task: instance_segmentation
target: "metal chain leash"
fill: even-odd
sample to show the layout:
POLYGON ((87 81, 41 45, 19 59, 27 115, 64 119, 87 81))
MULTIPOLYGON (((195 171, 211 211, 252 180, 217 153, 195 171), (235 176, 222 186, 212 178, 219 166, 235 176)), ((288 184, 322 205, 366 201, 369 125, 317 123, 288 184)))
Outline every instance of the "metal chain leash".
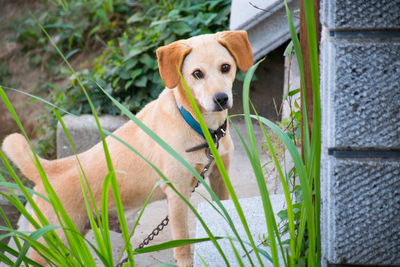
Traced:
MULTIPOLYGON (((150 241, 151 241, 168 225, 169 221, 169 220, 168 216, 166 216, 157 227, 155 227, 151 233, 141 242, 135 250, 135 251, 142 248, 147 245, 148 245, 150 241)), ((208 159, 208 162, 203 169, 200 174, 200 176, 204 179, 206 173, 209 169, 214 160, 214 158, 211 152, 210 148, 206 148, 205 152, 208 159)), ((123 265, 124 264, 128 262, 128 257, 125 257, 121 262, 116 265, 116 267, 122 267, 123 265)), ((195 189, 200 185, 199 181, 198 180, 196 184, 192 190, 192 192, 195 192, 195 189)), ((218 147, 218 142, 217 144, 217 149, 218 147)))
MULTIPOLYGON (((204 167, 200 174, 200 175, 204 181, 205 178, 205 175, 206 173, 209 169, 214 160, 214 157, 211 152, 210 148, 206 148, 206 151, 205 151, 208 161, 208 162, 204 167)), ((199 186, 200 182, 198 180, 192 191, 193 192, 195 192, 195 189, 199 186)), ((217 147, 218 149, 218 144, 217 147)))

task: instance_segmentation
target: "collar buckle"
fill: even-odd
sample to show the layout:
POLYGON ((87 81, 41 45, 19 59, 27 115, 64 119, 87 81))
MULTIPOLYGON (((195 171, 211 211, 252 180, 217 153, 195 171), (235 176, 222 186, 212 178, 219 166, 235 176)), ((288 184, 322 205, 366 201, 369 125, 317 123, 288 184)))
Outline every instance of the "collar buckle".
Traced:
MULTIPOLYGON (((178 108, 181 114, 184 119, 189 125, 189 126, 205 139, 204 133, 202 131, 200 125, 186 109, 183 106, 178 108)), ((219 141, 226 135, 227 123, 227 119, 225 119, 223 124, 217 129, 216 130, 212 130, 208 129, 210 133, 217 148, 218 150, 219 145, 219 141)), ((203 148, 207 148, 209 149, 208 143, 206 141, 205 143, 192 147, 186 150, 186 152, 192 152, 203 149, 203 148)))

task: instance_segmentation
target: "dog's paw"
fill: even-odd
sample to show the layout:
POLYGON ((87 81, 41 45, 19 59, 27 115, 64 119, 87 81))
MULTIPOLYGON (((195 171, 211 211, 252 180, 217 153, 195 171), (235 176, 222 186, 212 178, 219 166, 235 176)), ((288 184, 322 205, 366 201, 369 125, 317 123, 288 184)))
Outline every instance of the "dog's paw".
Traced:
POLYGON ((183 267, 192 266, 193 264, 193 259, 191 255, 191 250, 189 245, 185 245, 187 246, 178 247, 174 249, 174 254, 176 261, 177 259, 177 264, 179 267, 183 267))
POLYGON ((179 259, 177 259, 177 265, 180 267, 188 267, 193 266, 193 261, 192 257, 188 256, 190 257, 182 257, 179 259))

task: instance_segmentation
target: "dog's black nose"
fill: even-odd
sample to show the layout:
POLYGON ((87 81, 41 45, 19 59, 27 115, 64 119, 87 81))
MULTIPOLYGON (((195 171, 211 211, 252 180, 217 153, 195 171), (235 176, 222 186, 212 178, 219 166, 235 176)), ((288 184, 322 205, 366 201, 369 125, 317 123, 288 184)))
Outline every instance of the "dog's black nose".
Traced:
POLYGON ((214 101, 218 108, 221 110, 225 109, 229 99, 228 95, 225 93, 217 93, 214 97, 214 101))

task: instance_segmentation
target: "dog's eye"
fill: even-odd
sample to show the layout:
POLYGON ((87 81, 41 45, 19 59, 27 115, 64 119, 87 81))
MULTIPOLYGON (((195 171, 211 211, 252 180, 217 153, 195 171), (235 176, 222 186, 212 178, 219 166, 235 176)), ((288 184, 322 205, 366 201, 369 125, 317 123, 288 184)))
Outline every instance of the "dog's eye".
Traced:
POLYGON ((221 72, 224 73, 228 73, 229 72, 231 67, 230 66, 229 64, 222 64, 221 67, 221 72))
POLYGON ((203 72, 199 70, 195 70, 192 74, 193 77, 197 79, 201 79, 205 77, 204 76, 203 72))

